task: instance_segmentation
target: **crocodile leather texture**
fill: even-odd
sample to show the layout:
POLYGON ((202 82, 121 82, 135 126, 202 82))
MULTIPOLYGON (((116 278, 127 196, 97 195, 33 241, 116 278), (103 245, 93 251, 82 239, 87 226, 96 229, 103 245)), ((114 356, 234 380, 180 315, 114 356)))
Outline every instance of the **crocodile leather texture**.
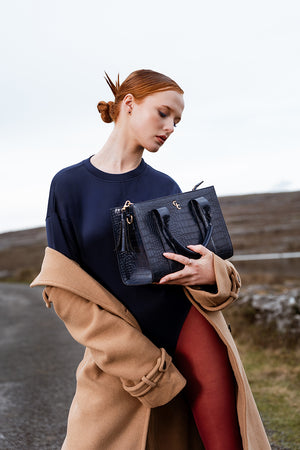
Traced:
POLYGON ((186 246, 192 244, 201 244, 208 240, 206 247, 225 260, 233 255, 233 248, 214 187, 211 186, 193 191, 173 195, 130 205, 124 212, 121 207, 111 209, 111 216, 119 267, 122 280, 125 285, 134 285, 149 284, 153 282, 157 282, 165 275, 182 269, 183 265, 177 262, 169 260, 163 256, 163 252, 168 252, 185 254, 192 258, 199 258, 199 254, 190 251, 186 246))

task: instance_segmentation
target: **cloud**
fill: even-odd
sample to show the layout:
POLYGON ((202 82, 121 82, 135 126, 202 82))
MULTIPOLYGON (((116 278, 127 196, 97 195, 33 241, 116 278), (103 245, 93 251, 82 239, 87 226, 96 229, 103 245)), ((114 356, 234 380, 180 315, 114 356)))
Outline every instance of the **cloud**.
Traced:
POLYGON ((186 106, 182 120, 170 142, 154 157, 144 154, 149 163, 173 176, 184 189, 189 189, 200 179, 216 185, 219 195, 271 191, 275 189, 300 189, 296 159, 300 146, 299 126, 300 106, 300 60, 295 56, 299 54, 300 30, 298 23, 300 7, 296 0, 283 4, 269 0, 258 0, 248 3, 231 0, 227 2, 165 1, 154 0, 145 7, 138 0, 110 2, 65 0, 17 1, 5 3, 0 19, 2 37, 0 44, 2 66, 0 76, 2 107, 0 111, 1 136, 0 141, 0 190, 6 194, 1 202, 1 227, 14 229, 44 223, 44 214, 51 177, 61 168, 86 158, 101 148, 111 128, 100 121, 96 106, 99 100, 111 100, 111 94, 103 79, 104 69, 115 79, 119 71, 122 80, 135 68, 150 68, 166 73, 175 79, 184 89, 186 106))

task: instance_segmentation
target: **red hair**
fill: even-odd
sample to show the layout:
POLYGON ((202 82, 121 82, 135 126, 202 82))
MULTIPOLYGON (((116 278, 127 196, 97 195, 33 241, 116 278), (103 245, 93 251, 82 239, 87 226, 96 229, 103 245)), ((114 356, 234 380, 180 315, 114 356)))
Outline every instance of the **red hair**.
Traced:
POLYGON ((174 90, 181 94, 185 93, 176 82, 167 76, 151 70, 142 69, 133 72, 125 79, 121 85, 119 81, 119 74, 115 85, 105 71, 105 79, 113 93, 115 98, 115 102, 108 102, 100 101, 97 106, 103 121, 108 123, 114 121, 116 121, 120 110, 120 104, 127 94, 132 94, 136 100, 141 100, 150 95, 159 91, 174 90))

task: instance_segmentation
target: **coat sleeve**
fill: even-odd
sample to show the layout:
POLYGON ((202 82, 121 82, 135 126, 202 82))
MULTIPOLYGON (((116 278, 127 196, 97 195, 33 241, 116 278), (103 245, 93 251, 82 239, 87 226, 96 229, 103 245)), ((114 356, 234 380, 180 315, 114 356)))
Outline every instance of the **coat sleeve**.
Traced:
POLYGON ((240 277, 232 263, 227 260, 224 260, 214 254, 214 266, 216 278, 216 284, 217 288, 215 292, 211 292, 195 287, 187 287, 186 289, 193 299, 205 309, 209 311, 214 311, 221 310, 237 300, 241 285, 240 277))
POLYGON ((185 380, 173 364, 169 355, 162 349, 157 348, 141 331, 131 325, 121 318, 101 308, 96 304, 66 290, 55 287, 45 287, 43 294, 44 299, 48 306, 53 303, 56 313, 64 322, 72 337, 84 346, 90 348, 95 362, 100 369, 107 373, 120 378, 123 388, 131 395, 137 398, 146 406, 150 408, 160 406, 168 402, 178 394, 186 384, 185 380))

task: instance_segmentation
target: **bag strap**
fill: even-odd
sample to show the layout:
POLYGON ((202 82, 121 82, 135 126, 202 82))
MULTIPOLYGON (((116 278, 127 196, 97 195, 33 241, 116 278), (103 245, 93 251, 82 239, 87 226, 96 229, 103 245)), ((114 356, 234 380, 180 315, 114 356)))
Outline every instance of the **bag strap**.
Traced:
POLYGON ((190 200, 190 204, 196 220, 198 224, 200 231, 203 223, 206 234, 203 241, 202 245, 206 247, 211 239, 213 228, 211 217, 211 210, 209 202, 206 198, 202 196, 195 199, 190 200))
MULTIPOLYGON (((169 211, 167 207, 162 207, 152 210, 152 212, 156 220, 160 234, 162 234, 170 246, 175 252, 183 255, 193 259, 199 259, 201 255, 189 249, 178 241, 173 235, 169 227, 170 215, 169 211)), ((197 222, 201 235, 201 224, 203 224, 205 231, 205 236, 202 245, 207 246, 211 238, 213 227, 211 221, 210 210, 210 206, 208 200, 203 197, 199 197, 190 201, 191 207, 197 222)))

